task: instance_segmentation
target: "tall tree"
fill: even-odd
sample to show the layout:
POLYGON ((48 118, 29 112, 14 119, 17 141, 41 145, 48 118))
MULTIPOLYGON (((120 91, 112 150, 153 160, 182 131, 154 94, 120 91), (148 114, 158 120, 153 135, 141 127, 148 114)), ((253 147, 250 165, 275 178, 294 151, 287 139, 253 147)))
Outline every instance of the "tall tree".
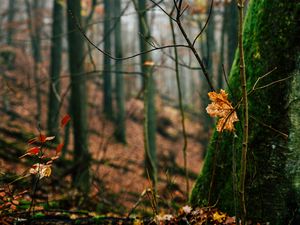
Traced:
POLYGON ((61 69, 62 45, 63 20, 63 7, 61 3, 56 0, 53 0, 53 7, 52 16, 53 20, 52 25, 51 53, 50 72, 49 96, 48 103, 48 111, 47 126, 49 134, 57 136, 56 141, 58 137, 58 116, 60 100, 59 98, 60 92, 60 82, 59 78, 61 69))
POLYGON ((228 43, 227 48, 227 54, 228 68, 230 69, 232 65, 234 58, 236 50, 238 43, 238 18, 238 14, 237 10, 236 1, 232 1, 229 3, 229 6, 225 6, 226 8, 226 14, 229 16, 226 16, 226 21, 225 28, 227 35, 227 39, 228 43))
POLYGON ((15 0, 10 0, 9 3, 8 13, 8 17, 7 22, 8 22, 7 39, 7 44, 10 45, 12 44, 12 39, 14 31, 12 24, 13 20, 14 22, 15 10, 16 12, 15 5, 15 0))
MULTIPOLYGON (((270 224, 299 224, 300 220, 299 204, 300 194, 299 145, 299 112, 298 108, 299 85, 300 67, 299 69, 300 47, 299 43, 300 31, 299 23, 300 11, 299 2, 294 1, 287 4, 285 0, 275 0, 257 1, 250 1, 244 29, 244 46, 247 81, 247 90, 251 90, 258 80, 256 90, 249 94, 249 134, 246 185, 246 206, 247 218, 253 222, 270 222, 270 224), (265 74, 271 71, 276 67, 277 69, 262 79, 258 81, 265 74)), ((219 208, 232 214, 239 213, 237 200, 239 179, 236 174, 239 174, 243 134, 241 124, 236 124, 236 135, 224 132, 220 133, 215 132, 211 141, 203 169, 197 180, 191 196, 191 202, 194 206, 199 205, 215 204, 219 208)), ((230 75, 229 85, 232 92, 231 99, 237 104, 241 96, 239 69, 239 56, 237 53, 230 75)), ((243 122, 244 118, 238 118, 243 122)))
POLYGON ((87 113, 86 80, 84 73, 83 61, 84 55, 83 51, 84 49, 84 39, 77 26, 81 24, 81 0, 68 0, 67 3, 68 36, 69 52, 69 66, 71 77, 71 107, 73 127, 74 137, 74 159, 73 182, 74 186, 87 193, 90 187, 89 164, 90 166, 90 155, 88 150, 87 131, 87 113))
MULTIPOLYGON (((145 148, 145 167, 148 174, 153 183, 153 186, 156 187, 157 179, 157 165, 156 142, 156 121, 155 98, 155 83, 152 72, 153 68, 151 55, 149 54, 141 54, 141 69, 143 76, 144 98, 145 119, 144 126, 145 148)), ((149 50, 149 42, 151 38, 150 31, 148 23, 147 16, 146 0, 138 0, 137 8, 139 19, 138 17, 140 36, 140 51, 143 52, 149 50)))
MULTIPOLYGON (((117 108, 116 119, 116 128, 115 133, 116 139, 123 143, 126 143, 126 126, 125 121, 126 123, 125 112, 125 100, 124 85, 122 69, 123 68, 121 60, 116 60, 115 64, 116 76, 116 104, 117 108)), ((114 14, 117 18, 116 17, 115 23, 116 23, 114 31, 115 39, 115 56, 118 58, 122 58, 123 53, 122 46, 122 41, 121 34, 122 36, 121 19, 121 0, 114 0, 114 14)))
POLYGON ((33 0, 32 6, 29 0, 26 0, 26 5, 28 17, 28 25, 30 33, 32 50, 34 62, 34 70, 33 72, 35 85, 36 97, 37 110, 36 111, 36 119, 39 124, 41 123, 42 105, 40 82, 40 69, 42 61, 41 44, 41 33, 42 27, 41 10, 41 6, 43 2, 38 0, 33 0))
MULTIPOLYGON (((109 56, 105 55, 104 54, 103 63, 103 69, 104 67, 103 76, 103 80, 104 90, 103 95, 104 95, 103 99, 104 103, 104 113, 109 119, 113 119, 113 114, 112 93, 112 89, 111 68, 111 60, 109 56)), ((111 25, 111 1, 109 0, 104 0, 104 50, 105 52, 110 54, 111 52, 111 37, 110 33, 111 25)))

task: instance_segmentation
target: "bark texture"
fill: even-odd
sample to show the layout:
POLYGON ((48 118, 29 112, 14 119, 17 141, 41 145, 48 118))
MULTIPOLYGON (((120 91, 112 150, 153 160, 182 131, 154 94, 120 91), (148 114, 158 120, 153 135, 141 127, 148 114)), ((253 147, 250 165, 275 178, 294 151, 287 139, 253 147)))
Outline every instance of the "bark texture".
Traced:
MULTIPOLYGON (((286 224, 292 220, 291 224, 297 224, 297 213, 299 216, 299 170, 292 162, 299 162, 299 147, 296 143, 292 144, 297 139, 292 134, 297 134, 297 122, 300 116, 290 106, 291 93, 297 83, 296 79, 297 61, 299 50, 299 1, 273 0, 264 0, 258 1, 252 0, 249 6, 244 27, 244 45, 247 81, 247 90, 250 91, 257 79, 276 67, 275 71, 260 81, 257 87, 268 86, 258 90, 249 95, 249 141, 247 158, 248 162, 246 181, 246 195, 247 217, 253 221, 262 221, 274 224, 286 224), (294 80, 287 78, 293 74, 294 80), (281 79, 286 79, 280 82, 272 83, 281 79), (292 145, 297 147, 291 148, 292 145)), ((216 203, 219 208, 232 214, 239 214, 237 188, 239 183, 237 175, 240 169, 240 158, 242 146, 242 120, 236 127, 236 136, 228 133, 219 134, 214 132, 208 151, 204 167, 195 184, 190 200, 193 205, 212 205, 216 203)), ((239 72, 239 54, 236 54, 230 76, 231 101, 237 103, 241 96, 241 92, 239 72)), ((239 110, 239 118, 241 118, 241 111, 239 110)))
POLYGON ((88 149, 87 132, 87 119, 86 86, 86 80, 83 65, 84 52, 83 54, 84 44, 84 40, 82 35, 78 29, 76 23, 81 24, 81 0, 67 0, 68 26, 69 63, 71 78, 71 107, 74 138, 74 168, 72 176, 74 186, 85 193, 88 193, 90 186, 89 172, 90 156, 88 149))

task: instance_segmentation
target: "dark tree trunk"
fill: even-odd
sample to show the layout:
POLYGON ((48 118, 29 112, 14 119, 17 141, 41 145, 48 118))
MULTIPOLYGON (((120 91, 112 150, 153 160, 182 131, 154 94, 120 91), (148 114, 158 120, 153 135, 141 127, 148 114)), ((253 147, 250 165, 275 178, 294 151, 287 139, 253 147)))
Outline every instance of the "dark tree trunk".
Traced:
MULTIPOLYGON (((104 113, 108 119, 113 119, 113 113, 112 96, 111 65, 111 60, 109 56, 105 55, 104 54, 103 62, 103 66, 104 70, 103 74, 104 96, 103 100, 104 100, 104 113)), ((104 50, 105 52, 110 54, 111 52, 111 37, 110 33, 111 25, 111 1, 109 0, 104 0, 104 50)))
POLYGON ((50 72, 49 98, 48 101, 48 119, 47 124, 48 134, 57 136, 56 141, 58 141, 58 129, 59 125, 58 120, 59 113, 60 97, 60 80, 59 80, 61 68, 62 46, 63 19, 63 6, 57 0, 53 0, 53 11, 52 16, 53 20, 52 27, 51 53, 50 72))
POLYGON ((81 24, 81 5, 80 0, 68 0, 67 3, 68 32, 69 54, 69 63, 71 78, 71 107, 74 138, 74 161, 73 182, 74 186, 87 193, 90 187, 90 178, 89 173, 90 155, 88 150, 87 131, 87 114, 86 109, 87 105, 86 100, 86 81, 84 73, 83 63, 84 53, 83 55, 84 44, 84 40, 82 35, 78 29, 75 23, 81 24))
MULTIPOLYGON (((117 106, 115 135, 117 140, 123 143, 126 143, 126 126, 125 121, 126 123, 125 112, 125 103, 124 84, 123 73, 121 72, 123 67, 122 65, 122 61, 118 59, 115 63, 116 77, 116 106, 117 106)), ((122 41, 121 34, 122 36, 121 21, 121 0, 114 0, 114 15, 119 18, 117 18, 114 32, 115 36, 115 54, 117 58, 122 58, 123 53, 122 46, 122 41)))
MULTIPOLYGON (((244 44, 247 80, 247 89, 251 90, 257 79, 276 67, 277 69, 258 83, 258 87, 270 84, 281 79, 285 80, 255 91, 249 97, 249 113, 250 117, 249 128, 248 160, 246 182, 246 198, 247 218, 253 221, 271 222, 269 224, 299 224, 299 145, 295 147, 299 141, 299 111, 297 99, 299 95, 296 90, 299 85, 299 63, 297 59, 299 55, 299 14, 299 4, 295 1, 288 2, 284 0, 269 0, 261 1, 251 0, 249 6, 244 29, 244 44)), ((211 140, 204 167, 197 180, 191 196, 191 204, 196 205, 216 204, 220 209, 235 215, 239 212, 238 205, 238 176, 240 168, 240 157, 242 146, 242 120, 236 127, 236 136, 226 132, 222 134, 215 132, 211 140)), ((238 54, 237 54, 231 71, 229 84, 232 91, 231 100, 236 103, 241 97, 238 54)), ((238 111, 239 118, 242 112, 238 111)))
POLYGON ((41 11, 40 13, 41 8, 41 4, 38 0, 34 0, 32 6, 31 5, 29 0, 26 0, 26 4, 28 17, 29 21, 28 22, 28 26, 30 31, 31 43, 32 51, 34 62, 34 69, 33 73, 35 85, 36 97, 36 102, 37 106, 36 113, 36 119, 38 124, 40 125, 41 121, 42 108, 42 104, 40 83, 40 69, 42 61, 41 46, 41 34, 42 26, 41 11))
POLYGON ((230 4, 227 9, 228 11, 227 13, 228 17, 226 18, 227 22, 225 25, 226 26, 225 28, 227 35, 228 47, 227 45, 228 53, 227 55, 228 59, 228 69, 230 69, 232 65, 234 58, 236 50, 238 43, 238 14, 237 8, 236 1, 232 1, 228 4, 230 4))
POLYGON ((12 38, 14 33, 14 29, 12 23, 14 21, 15 11, 16 11, 15 6, 15 0, 10 0, 9 3, 8 13, 8 17, 7 22, 8 22, 7 37, 7 43, 8 45, 12 45, 12 38))

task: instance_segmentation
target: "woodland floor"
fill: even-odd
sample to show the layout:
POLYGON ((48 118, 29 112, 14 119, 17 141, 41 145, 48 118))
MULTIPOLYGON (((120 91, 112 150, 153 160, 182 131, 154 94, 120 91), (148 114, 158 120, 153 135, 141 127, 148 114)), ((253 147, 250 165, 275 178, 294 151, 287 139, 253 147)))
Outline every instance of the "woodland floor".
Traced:
MULTIPOLYGON (((42 180, 39 184, 36 201, 41 203, 37 210, 44 210, 43 203, 47 203, 47 207, 72 211, 82 209, 94 212, 123 215, 127 215, 138 201, 142 200, 133 213, 140 215, 149 215, 153 214, 147 195, 140 198, 145 189, 152 187, 144 172, 143 124, 143 102, 135 98, 128 100, 126 105, 127 111, 127 145, 117 143, 113 135, 115 125, 104 118, 102 114, 102 99, 100 78, 88 79, 89 109, 88 113, 89 131, 89 150, 93 157, 93 163, 91 168, 93 184, 91 191, 87 197, 70 188, 70 165, 72 144, 69 144, 66 160, 57 161, 50 177, 42 180)), ((0 159, 1 185, 11 181, 16 174, 24 174, 30 168, 31 162, 25 158, 21 159, 17 158, 24 154, 28 147, 27 140, 40 135, 37 127, 35 89, 34 80, 20 70, 7 71, 5 79, 1 78, 2 86, 0 116, 0 159), (9 109, 5 111, 4 102, 5 98, 9 99, 9 109)), ((157 145, 159 168, 158 191, 159 199, 158 206, 161 213, 173 213, 179 208, 186 204, 186 189, 183 164, 183 155, 182 151, 183 141, 180 122, 181 118, 178 109, 169 106, 161 100, 157 100, 157 114, 158 122, 157 145)), ((188 113, 186 123, 187 127, 188 141, 187 153, 190 190, 202 165, 203 148, 201 142, 209 138, 203 132, 198 118, 188 113)), ((41 131, 45 131, 47 111, 47 95, 48 81, 43 82, 44 74, 39 85, 42 95, 41 131)), ((31 180, 16 182, 20 191, 31 189, 31 180)), ((67 114, 67 94, 63 101, 61 115, 67 114)), ((61 93, 66 93, 69 80, 65 77, 61 93)), ((60 137, 64 137, 63 130, 60 137)))

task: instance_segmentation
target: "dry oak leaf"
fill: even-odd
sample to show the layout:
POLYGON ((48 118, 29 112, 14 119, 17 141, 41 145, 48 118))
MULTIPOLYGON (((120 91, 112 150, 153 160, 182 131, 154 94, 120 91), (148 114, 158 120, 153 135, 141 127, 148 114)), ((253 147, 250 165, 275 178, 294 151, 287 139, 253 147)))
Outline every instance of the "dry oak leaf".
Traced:
POLYGON ((225 91, 225 90, 221 89, 219 93, 213 92, 209 92, 208 95, 212 103, 207 106, 206 110, 208 114, 212 117, 219 117, 219 119, 217 125, 217 130, 218 132, 222 132, 223 130, 227 130, 231 132, 235 130, 234 126, 234 122, 240 121, 239 120, 235 111, 232 105, 229 101, 228 99, 228 95, 225 91))

